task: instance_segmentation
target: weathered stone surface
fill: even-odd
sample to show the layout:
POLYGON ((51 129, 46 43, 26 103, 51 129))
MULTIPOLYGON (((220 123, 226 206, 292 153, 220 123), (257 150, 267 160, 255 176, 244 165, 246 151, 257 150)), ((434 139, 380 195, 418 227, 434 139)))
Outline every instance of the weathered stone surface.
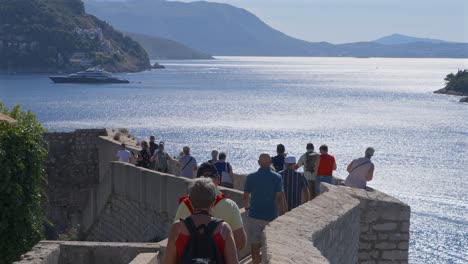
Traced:
POLYGON ((380 231, 391 231, 396 229, 397 225, 396 223, 386 223, 384 224, 377 224, 373 226, 373 230, 380 231))
POLYGON ((375 243, 375 248, 380 249, 396 249, 397 247, 398 246, 394 243, 388 242, 381 242, 376 244, 375 243))
POLYGON ((400 242, 398 245, 398 249, 407 250, 409 249, 409 243, 407 242, 400 242))
POLYGON ((405 233, 409 233, 410 224, 409 222, 409 218, 408 221, 405 221, 400 224, 400 231, 405 233))
POLYGON ((356 263, 358 259, 359 224, 359 211, 358 200, 342 194, 334 190, 326 192, 315 199, 278 218, 267 226, 264 233, 264 246, 265 244, 263 263, 356 263), (294 243, 291 243, 291 239, 294 239, 294 243), (302 223, 300 226, 296 223, 302 223))
POLYGON ((59 263, 60 249, 60 245, 56 244, 46 244, 40 243, 35 246, 27 253, 22 255, 20 261, 14 262, 16 264, 57 264, 59 263))
POLYGON ((56 238, 55 232, 62 232, 77 224, 81 216, 81 212, 84 208, 90 192, 95 189, 99 181, 98 148, 97 148, 99 136, 108 135, 105 129, 84 129, 73 132, 48 133, 44 134, 44 138, 48 145, 49 156, 46 162, 46 169, 48 185, 46 189, 48 200, 45 206, 48 219, 54 224, 54 230, 48 233, 48 238, 56 238))
POLYGON ((128 264, 157 264, 159 263, 158 258, 158 253, 141 253, 134 259, 128 264))
POLYGON ((408 241, 409 239, 409 234, 389 234, 389 240, 403 240, 408 241))
POLYGON ((382 254, 382 258, 388 260, 406 260, 408 257, 408 252, 403 250, 391 250, 389 251, 384 251, 382 254))

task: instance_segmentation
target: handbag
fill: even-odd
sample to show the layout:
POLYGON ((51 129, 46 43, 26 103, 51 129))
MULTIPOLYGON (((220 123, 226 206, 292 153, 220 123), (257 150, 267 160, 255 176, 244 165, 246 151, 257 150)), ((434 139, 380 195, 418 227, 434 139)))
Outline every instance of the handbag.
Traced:
POLYGON ((232 183, 231 175, 230 174, 228 168, 228 164, 229 163, 225 162, 225 169, 221 174, 221 182, 232 183))

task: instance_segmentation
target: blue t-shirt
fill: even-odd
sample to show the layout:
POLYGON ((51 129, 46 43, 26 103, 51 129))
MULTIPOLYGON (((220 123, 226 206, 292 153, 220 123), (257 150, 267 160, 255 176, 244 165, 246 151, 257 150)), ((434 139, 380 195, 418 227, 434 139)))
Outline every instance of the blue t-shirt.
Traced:
POLYGON ((260 168, 257 172, 248 175, 245 183, 244 192, 250 193, 251 196, 250 203, 249 217, 267 221, 271 221, 278 217, 278 213, 276 205, 276 192, 283 192, 282 176, 268 169, 260 168))

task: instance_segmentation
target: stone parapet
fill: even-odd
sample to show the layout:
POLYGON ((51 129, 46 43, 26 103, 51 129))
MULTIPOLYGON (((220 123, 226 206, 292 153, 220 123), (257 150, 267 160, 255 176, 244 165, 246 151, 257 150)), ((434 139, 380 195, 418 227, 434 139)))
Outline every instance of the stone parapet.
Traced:
POLYGON ((386 261, 394 263, 408 263, 410 215, 410 207, 406 204, 393 197, 372 188, 368 188, 365 190, 352 188, 341 186, 335 186, 327 185, 327 189, 336 189, 360 200, 360 232, 359 263, 381 263, 378 261, 386 261))
POLYGON ((87 242, 65 241, 41 241, 29 252, 23 255, 21 260, 13 263, 18 264, 28 263, 41 264, 101 264, 128 264, 137 257, 140 253, 148 253, 157 254, 160 245, 152 243, 122 243, 100 242, 87 242))
MULTIPOLYGON (((176 214, 179 197, 187 195, 191 184, 192 180, 138 167, 131 164, 119 162, 111 162, 107 164, 110 168, 108 176, 104 177, 96 190, 90 192, 87 205, 84 210, 82 216, 81 234, 86 240, 99 241, 154 241, 165 238, 176 214)), ((242 207, 242 192, 235 190, 221 187, 220 190, 242 207)))
POLYGON ((322 183, 324 192, 313 200, 289 212, 270 223, 265 229, 264 235, 263 262, 270 263, 408 263, 409 222, 410 218, 410 207, 398 200, 381 192, 369 188, 365 190, 341 186, 336 186, 322 183))
POLYGON ((271 222, 265 229, 263 239, 263 263, 357 263, 358 257, 359 231, 359 200, 355 199, 348 195, 335 191, 331 191, 321 195, 312 201, 300 206, 271 222))
POLYGON ((132 260, 129 264, 159 264, 159 258, 158 253, 140 253, 136 258, 132 260))

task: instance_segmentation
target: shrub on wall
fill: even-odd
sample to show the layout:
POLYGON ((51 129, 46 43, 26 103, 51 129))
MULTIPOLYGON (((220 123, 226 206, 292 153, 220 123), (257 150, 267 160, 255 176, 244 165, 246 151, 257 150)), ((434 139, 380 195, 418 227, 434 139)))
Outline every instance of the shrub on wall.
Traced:
POLYGON ((0 112, 17 120, 16 125, 0 121, 0 263, 10 263, 18 259, 20 255, 26 252, 42 238, 44 234, 43 229, 44 219, 41 207, 41 187, 45 181, 44 165, 47 153, 42 136, 44 130, 30 111, 22 111, 18 105, 10 111, 0 103, 0 112))

